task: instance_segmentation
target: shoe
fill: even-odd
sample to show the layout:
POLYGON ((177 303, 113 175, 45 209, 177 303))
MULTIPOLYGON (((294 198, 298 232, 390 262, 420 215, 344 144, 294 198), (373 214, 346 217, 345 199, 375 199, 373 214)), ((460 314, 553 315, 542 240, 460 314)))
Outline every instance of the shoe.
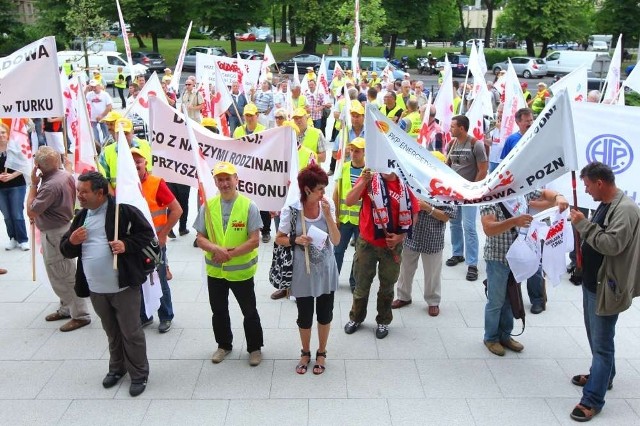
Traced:
POLYGON ((478 270, 477 266, 473 265, 470 265, 467 272, 466 276, 466 280, 469 281, 476 281, 478 278, 478 270))
POLYGON ((129 392, 132 397, 134 397, 138 396, 144 392, 146 388, 147 381, 145 378, 143 381, 139 382, 132 382, 130 386, 129 392))
POLYGON ((65 315, 59 313, 59 312, 55 312, 51 314, 50 314, 45 317, 45 321, 49 322, 54 321, 62 320, 63 319, 67 319, 71 318, 70 315, 65 315))
POLYGON ((14 239, 10 239, 10 241, 6 244, 5 249, 6 251, 12 250, 18 247, 18 244, 16 240, 14 239))
POLYGON ((546 310, 544 303, 540 304, 533 304, 530 310, 532 314, 539 314, 546 310))
POLYGON ((214 353, 212 356, 211 361, 216 364, 222 362, 231 351, 232 350, 227 350, 222 348, 218 348, 214 353))
POLYGON ((571 261, 569 265, 567 266, 566 271, 568 273, 572 273, 576 266, 575 262, 571 261))
POLYGON ((0 275, 8 274, 6 273, 8 272, 7 269, 1 268, 0 268, 0 275))
POLYGON ((569 416, 574 420, 580 422, 585 422, 590 421, 593 417, 599 413, 599 410, 590 407, 582 404, 578 404, 573 410, 569 416))
POLYGON ((306 373, 308 369, 308 365, 310 362, 311 357, 311 353, 312 352, 308 351, 301 350, 301 358, 307 357, 307 361, 306 364, 302 361, 299 362, 295 369, 296 373, 301 375, 306 373))
POLYGON ((183 230, 179 230, 179 235, 182 236, 187 235, 191 232, 187 229, 183 230))
POLYGON ((257 366, 261 363, 262 359, 262 355, 261 350, 256 350, 249 353, 249 365, 252 366, 257 366))
POLYGON ((103 387, 107 389, 112 387, 115 386, 126 373, 127 372, 121 373, 120 373, 108 372, 104 379, 102 383, 103 387))
POLYGON ((169 230, 168 236, 169 238, 174 239, 176 238, 176 236, 173 230, 171 230, 170 232, 169 230))
POLYGON ((193 247, 197 248, 198 247, 197 242, 197 238, 195 241, 194 239, 193 246, 193 247))
POLYGON ((393 309, 398 309, 411 304, 412 302, 411 300, 407 301, 397 299, 392 302, 391 307, 393 309))
POLYGON ((361 323, 353 321, 349 321, 344 327, 344 330, 346 334, 352 334, 360 327, 361 323))
POLYGON ((501 341, 500 343, 503 347, 511 350, 515 352, 521 352, 524 348, 524 347, 521 343, 517 341, 510 337, 508 341, 501 341))
POLYGON ((270 298, 273 300, 277 300, 286 297, 287 293, 287 290, 285 289, 281 289, 283 290, 278 290, 271 294, 270 298))
MULTIPOLYGON (((579 375, 573 376, 571 380, 572 384, 576 385, 577 386, 584 387, 589 379, 590 375, 588 374, 584 374, 586 375, 579 375)), ((608 385, 607 390, 611 390, 613 386, 613 384, 611 380, 608 385)))
POLYGON ((326 358, 327 352, 321 352, 317 351, 316 354, 316 363, 313 368, 313 374, 315 375, 319 375, 323 374, 326 368, 325 365, 319 364, 317 362, 320 357, 324 358, 326 361, 326 358))
POLYGON ((24 243, 19 243, 19 248, 23 251, 29 251, 30 249, 31 248, 29 243, 27 242, 22 242, 24 243))
POLYGON ((88 325, 91 323, 91 320, 89 319, 82 320, 78 319, 72 319, 66 323, 59 328, 60 332, 66 332, 73 331, 88 325))
POLYGON ((142 318, 141 321, 141 325, 143 328, 148 326, 149 325, 153 324, 154 320, 153 316, 145 321, 142 318))
POLYGON ((350 246, 355 247, 356 245, 356 241, 355 239, 351 240, 350 245, 350 246))
POLYGON ((488 350, 492 353, 498 356, 504 356, 505 354, 505 350, 503 346, 498 342, 489 342, 485 341, 484 343, 488 350))
POLYGON ((389 333, 388 328, 388 326, 383 324, 378 324, 375 332, 376 338, 381 339, 385 338, 388 334, 389 333))
POLYGON ((438 316, 440 311, 439 308, 439 306, 429 306, 428 309, 428 315, 434 317, 438 316))
POLYGON ((456 256, 454 255, 445 262, 447 266, 456 266, 456 265, 465 261, 465 258, 462 256, 456 256))
POLYGON ((160 321, 160 323, 158 327, 159 333, 164 333, 168 332, 171 328, 172 323, 171 320, 166 320, 168 321, 160 321))
POLYGON ((266 234, 262 235, 262 242, 264 243, 268 243, 271 239, 271 238, 270 234, 266 234))

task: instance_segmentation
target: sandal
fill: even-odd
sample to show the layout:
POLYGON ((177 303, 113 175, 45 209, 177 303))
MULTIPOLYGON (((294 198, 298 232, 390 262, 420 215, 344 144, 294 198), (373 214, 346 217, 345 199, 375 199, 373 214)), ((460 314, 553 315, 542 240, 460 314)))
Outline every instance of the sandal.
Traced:
POLYGON ((311 357, 311 353, 312 352, 308 351, 301 350, 301 358, 304 357, 309 357, 305 365, 301 361, 296 367, 296 373, 301 375, 306 373, 308 369, 308 365, 310 362, 311 357))
POLYGON ((466 276, 466 280, 469 281, 476 281, 478 278, 478 271, 477 266, 472 265, 468 267, 468 270, 466 276))
POLYGON ((317 361, 319 357, 322 357, 326 359, 326 356, 327 352, 321 352, 317 351, 316 354, 316 363, 313 368, 313 373, 314 375, 318 375, 323 374, 325 370, 325 366, 323 365, 318 364, 317 361))
MULTIPOLYGON (((576 385, 577 386, 584 387, 589 379, 590 375, 586 374, 587 375, 579 375, 573 376, 571 380, 572 384, 576 385)), ((607 390, 611 390, 613 386, 612 381, 610 381, 607 390)))
POLYGON ((578 403, 569 416, 574 420, 580 422, 585 422, 589 421, 599 412, 594 408, 589 407, 578 403))

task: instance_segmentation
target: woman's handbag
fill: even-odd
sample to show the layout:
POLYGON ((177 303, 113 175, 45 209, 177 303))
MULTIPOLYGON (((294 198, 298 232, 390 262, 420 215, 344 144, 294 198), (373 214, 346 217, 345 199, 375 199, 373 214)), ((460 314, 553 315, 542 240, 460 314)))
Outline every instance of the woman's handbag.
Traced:
POLYGON ((290 242, 290 246, 286 247, 274 243, 272 262, 269 272, 269 281, 275 288, 281 290, 290 288, 292 280, 293 270, 293 256, 296 234, 296 225, 298 210, 290 206, 291 212, 291 231, 289 235, 290 242))

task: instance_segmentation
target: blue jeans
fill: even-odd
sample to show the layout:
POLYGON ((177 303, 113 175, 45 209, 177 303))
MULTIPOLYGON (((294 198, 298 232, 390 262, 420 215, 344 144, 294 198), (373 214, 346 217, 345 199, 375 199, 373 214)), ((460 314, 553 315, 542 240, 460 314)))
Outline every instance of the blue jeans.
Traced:
POLYGON ((489 165, 489 173, 493 172, 498 166, 501 163, 497 162, 490 162, 489 165))
POLYGON ((98 122, 91 122, 91 124, 93 131, 95 140, 98 141, 102 146, 102 143, 106 138, 109 135, 108 130, 106 123, 98 122), (100 127, 101 134, 101 137, 98 131, 98 127, 100 127))
POLYGON ((604 397, 608 386, 616 374, 615 363, 615 348, 614 344, 615 328, 619 314, 601 316, 596 314, 596 293, 589 291, 583 285, 583 305, 584 321, 588 339, 592 354, 592 361, 589 379, 583 389, 583 395, 580 403, 600 411, 605 403, 604 397))
POLYGON ((324 129, 322 125, 322 119, 320 118, 321 119, 313 120, 312 119, 314 127, 322 132, 324 136, 324 129))
POLYGON ((453 251, 453 256, 464 256, 466 260, 466 264, 477 266, 478 260, 479 243, 476 228, 476 220, 478 209, 476 206, 457 206, 458 212, 450 221, 451 240, 453 251))
POLYGON ((487 287, 487 302, 485 308, 485 321, 484 342, 495 342, 508 341, 513 327, 514 319, 510 303, 507 296, 507 283, 510 270, 508 266, 498 261, 486 260, 487 265, 486 269, 488 282, 487 287))
POLYGON ((543 282, 542 267, 540 267, 536 273, 527 280, 527 289, 531 305, 544 305, 544 295, 543 282))
POLYGON ((19 243, 27 242, 28 238, 24 216, 24 206, 26 190, 26 186, 21 186, 0 189, 0 209, 5 221, 8 237, 15 240, 19 243))
MULTIPOLYGON (((161 248, 162 264, 157 266, 157 270, 162 292, 162 296, 160 299, 160 306, 158 309, 158 316, 160 321, 171 321, 174 317, 172 306, 171 293, 166 273, 167 267, 166 246, 161 248)), ((143 323, 150 319, 146 317, 144 299, 142 297, 140 313, 141 320, 143 323)))
MULTIPOLYGON (((334 247, 334 253, 339 273, 340 273, 342 267, 344 256, 352 237, 357 240, 359 235, 359 226, 349 223, 339 223, 340 241, 338 245, 334 247)), ((353 273, 353 263, 352 265, 349 279, 349 283, 352 290, 355 288, 355 279, 353 273)))

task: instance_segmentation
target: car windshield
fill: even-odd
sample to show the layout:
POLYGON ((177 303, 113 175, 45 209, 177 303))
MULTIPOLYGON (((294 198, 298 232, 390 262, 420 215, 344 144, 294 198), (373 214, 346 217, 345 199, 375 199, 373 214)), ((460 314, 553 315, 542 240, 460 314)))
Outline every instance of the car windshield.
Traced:
POLYGON ((544 59, 539 59, 541 58, 537 59, 534 61, 538 64, 545 64, 545 63, 544 59))
POLYGON ((151 59, 163 59, 162 55, 161 55, 158 53, 150 53, 145 56, 149 57, 151 59))

